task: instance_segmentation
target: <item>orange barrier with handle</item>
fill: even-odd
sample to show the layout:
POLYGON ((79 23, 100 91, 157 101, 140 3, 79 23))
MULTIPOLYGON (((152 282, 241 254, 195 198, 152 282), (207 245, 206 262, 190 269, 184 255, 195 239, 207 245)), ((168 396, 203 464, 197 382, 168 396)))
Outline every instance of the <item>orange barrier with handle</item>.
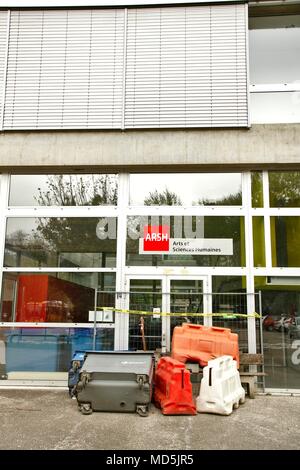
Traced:
POLYGON ((190 379, 190 372, 185 369, 185 365, 182 363, 169 357, 162 357, 158 362, 155 374, 155 383, 154 400, 157 406, 160 407, 164 415, 196 415, 197 413, 195 404, 193 399, 192 386, 190 379))
POLYGON ((177 326, 174 328, 172 341, 172 350, 171 357, 184 363, 188 361, 199 363, 201 367, 207 366, 208 361, 224 355, 231 355, 237 362, 237 367, 239 367, 239 359, 238 336, 237 334, 231 332, 229 328, 209 327, 198 325, 185 323, 181 326, 177 326))

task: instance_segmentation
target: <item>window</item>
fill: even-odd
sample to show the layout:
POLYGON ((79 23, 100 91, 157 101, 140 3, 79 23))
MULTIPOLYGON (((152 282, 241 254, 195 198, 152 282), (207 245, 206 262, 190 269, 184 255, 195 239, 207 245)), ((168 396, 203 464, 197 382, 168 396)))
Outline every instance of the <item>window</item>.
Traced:
POLYGON ((242 205, 241 173, 225 173, 177 174, 130 174, 130 205, 174 205, 178 206, 209 205, 242 205))
POLYGON ((300 207, 300 172, 294 171, 292 172, 269 172, 269 182, 270 204, 271 207, 300 207))
POLYGON ((252 200, 252 207, 259 208, 263 207, 263 177, 262 172, 252 172, 251 175, 251 180, 252 200))
MULTIPOLYGON (((93 328, 82 327, 76 328, 54 327, 40 328, 17 327, 0 327, 0 341, 6 351, 6 364, 0 364, 1 368, 0 380, 5 380, 5 386, 8 381, 17 379, 26 381, 30 376, 30 380, 45 380, 46 372, 50 373, 48 377, 52 384, 57 380, 59 384, 67 385, 67 372, 70 367, 70 362, 75 351, 93 349, 94 333, 93 328), (31 378, 29 372, 33 372, 31 378), (39 376, 39 372, 44 373, 39 376), (54 374, 58 372, 61 374, 54 374)), ((104 351, 110 351, 114 349, 114 328, 99 329, 96 332, 95 344, 97 350, 104 351)))
POLYGON ((101 174, 67 175, 58 174, 60 175, 11 175, 9 202, 9 206, 86 206, 113 205, 117 205, 118 183, 118 179, 117 175, 101 174))
POLYGON ((253 247, 254 267, 265 267, 265 246, 264 223, 264 216, 256 216, 252 218, 253 230, 253 247))
POLYGON ((275 216, 271 218, 272 263, 273 267, 300 267, 300 240, 299 236, 300 226, 300 217, 294 216, 281 216, 275 217, 275 216))
POLYGON ((300 389, 300 383, 299 343, 300 337, 300 284, 300 278, 284 277, 256 277, 255 282, 256 290, 261 292, 263 321, 264 367, 266 373, 265 384, 267 388, 300 389))
POLYGON ((117 218, 87 218, 78 217, 66 218, 46 217, 44 218, 9 218, 7 222, 4 266, 10 267, 114 267, 116 263, 116 238, 117 218))
POLYGON ((114 306, 115 296, 115 273, 87 273, 83 272, 45 273, 24 273, 10 272, 3 275, 0 319, 3 322, 32 322, 65 323, 89 323, 89 311, 94 311, 95 305, 95 288, 99 290, 97 306, 114 306))
POLYGON ((153 217, 132 216, 127 218, 127 265, 132 266, 226 266, 245 266, 244 234, 244 218, 236 216, 184 216, 161 217, 157 216, 153 217), (162 225, 170 227, 170 239, 217 239, 212 242, 222 246, 220 250, 221 254, 216 254, 219 250, 210 250, 209 254, 202 255, 194 254, 190 254, 184 251, 179 254, 174 253, 170 254, 155 254, 151 253, 147 254, 141 250, 141 240, 144 236, 144 226, 153 226, 162 225), (222 254, 223 244, 223 239, 227 239, 226 243, 231 244, 230 255, 226 248, 226 254, 222 254))
POLYGON ((293 15, 289 16, 250 18, 249 25, 249 44, 250 78, 251 84, 268 84, 291 83, 295 81, 299 81, 300 73, 300 15, 293 15))
POLYGON ((293 123, 300 122, 300 60, 300 15, 280 15, 282 16, 256 17, 250 18, 249 24, 250 28, 249 35, 251 99, 250 115, 252 123, 293 123))

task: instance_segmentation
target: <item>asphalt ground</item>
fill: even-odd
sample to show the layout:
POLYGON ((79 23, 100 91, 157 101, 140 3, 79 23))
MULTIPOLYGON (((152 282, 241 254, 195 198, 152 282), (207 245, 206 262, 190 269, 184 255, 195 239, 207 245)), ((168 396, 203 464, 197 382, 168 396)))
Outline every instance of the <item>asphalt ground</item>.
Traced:
POLYGON ((174 450, 223 450, 236 449, 263 450, 300 449, 300 397, 266 396, 258 396, 254 399, 249 399, 229 416, 223 416, 208 414, 199 414, 195 416, 165 416, 151 404, 149 417, 143 418, 134 413, 118 413, 98 412, 85 416, 78 411, 77 402, 69 398, 67 391, 57 390, 6 390, 0 389, 0 449, 27 450, 174 450))

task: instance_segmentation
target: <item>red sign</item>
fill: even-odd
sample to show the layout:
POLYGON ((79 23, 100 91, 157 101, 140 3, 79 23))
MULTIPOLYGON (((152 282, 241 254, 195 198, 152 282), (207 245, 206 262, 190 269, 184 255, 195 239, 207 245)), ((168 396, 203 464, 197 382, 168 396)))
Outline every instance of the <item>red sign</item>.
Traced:
POLYGON ((148 226, 144 226, 144 230, 143 249, 144 251, 148 251, 169 252, 170 227, 165 225, 155 226, 148 226))

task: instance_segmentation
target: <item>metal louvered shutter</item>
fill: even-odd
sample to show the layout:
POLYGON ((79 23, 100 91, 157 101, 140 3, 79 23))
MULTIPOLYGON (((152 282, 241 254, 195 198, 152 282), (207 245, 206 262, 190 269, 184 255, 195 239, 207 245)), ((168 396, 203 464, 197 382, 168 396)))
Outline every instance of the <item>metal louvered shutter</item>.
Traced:
POLYGON ((6 97, 4 113, 4 129, 29 129, 120 128, 122 124, 124 10, 116 9, 101 10, 97 9, 73 10, 24 10, 11 12, 7 73, 6 97))
POLYGON ((245 4, 227 5, 196 6, 169 8, 133 9, 128 10, 127 33, 126 89, 125 128, 190 127, 231 127, 248 126, 247 74, 247 12, 245 4))
POLYGON ((1 109, 0 116, 0 129, 2 129, 3 123, 3 109, 4 103, 3 104, 6 76, 6 70, 7 48, 7 35, 8 23, 9 11, 0 10, 0 111, 1 109))

